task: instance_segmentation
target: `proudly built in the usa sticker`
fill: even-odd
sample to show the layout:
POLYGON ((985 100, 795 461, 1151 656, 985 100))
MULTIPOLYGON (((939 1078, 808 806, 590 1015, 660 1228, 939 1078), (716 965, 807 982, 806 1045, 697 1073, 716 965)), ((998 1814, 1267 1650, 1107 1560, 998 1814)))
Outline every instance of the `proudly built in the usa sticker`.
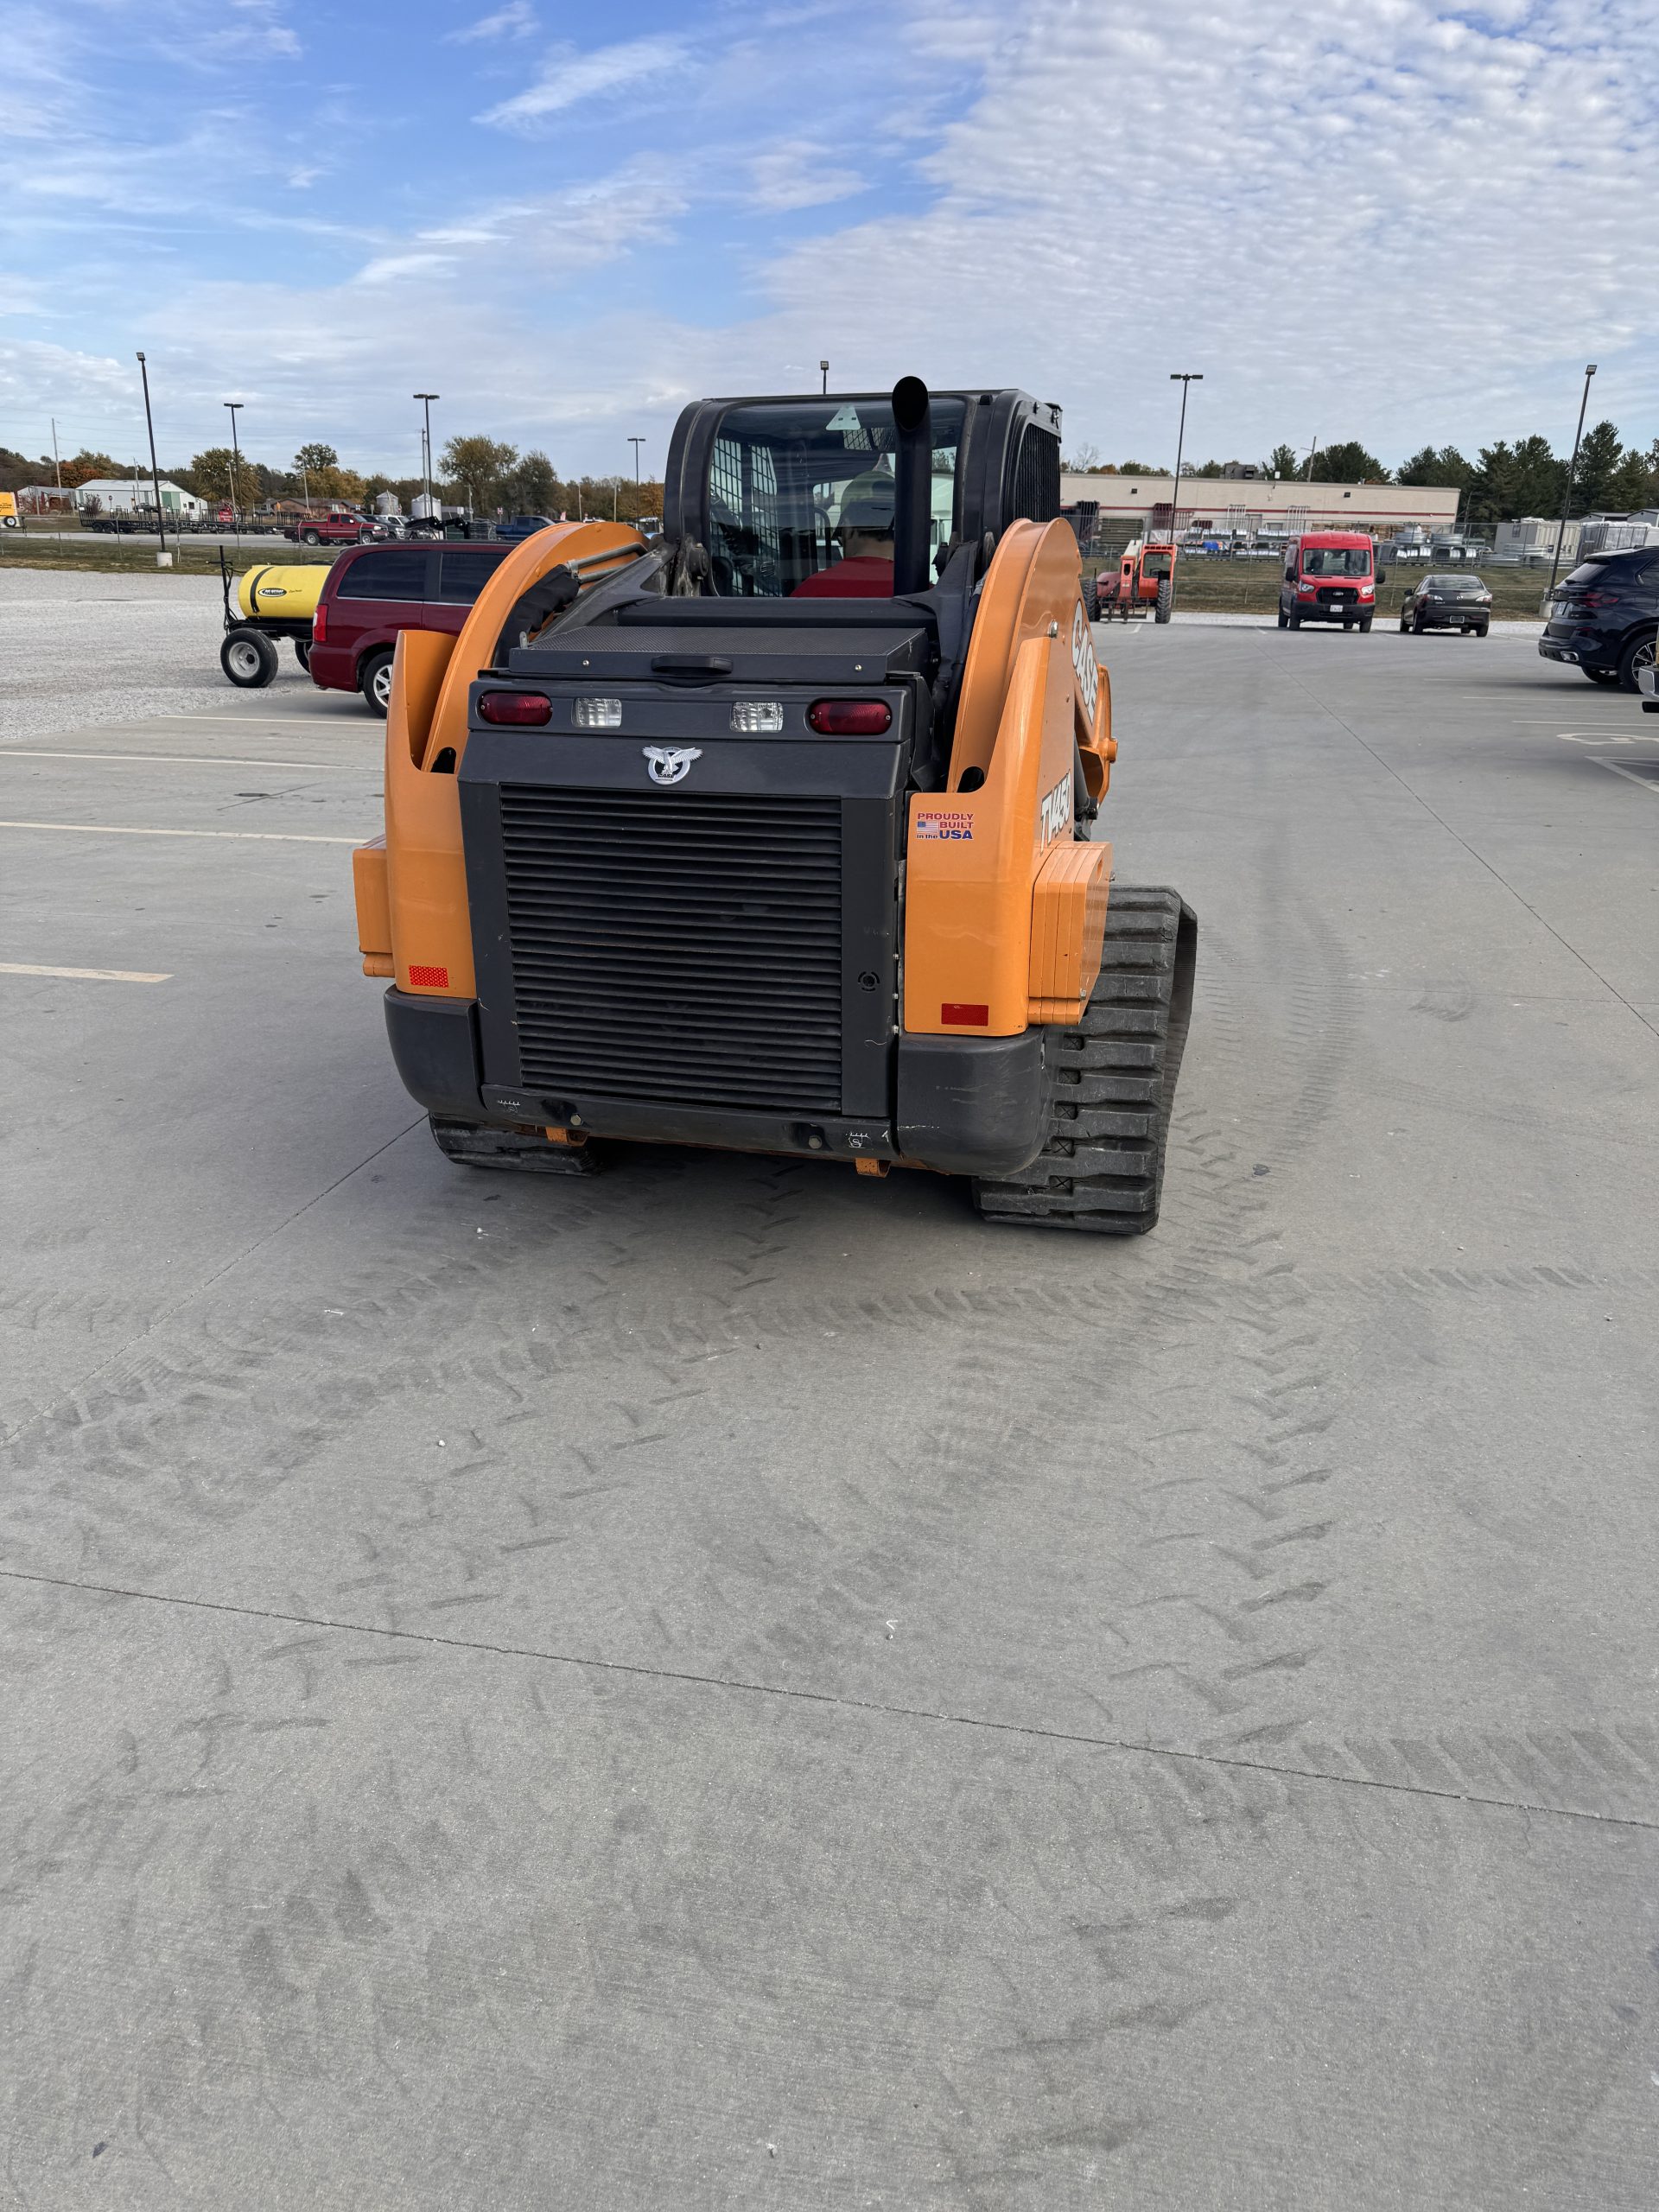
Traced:
POLYGON ((914 833, 918 839, 959 841, 971 841, 974 835, 972 814, 966 811, 928 810, 918 810, 914 818, 914 833))

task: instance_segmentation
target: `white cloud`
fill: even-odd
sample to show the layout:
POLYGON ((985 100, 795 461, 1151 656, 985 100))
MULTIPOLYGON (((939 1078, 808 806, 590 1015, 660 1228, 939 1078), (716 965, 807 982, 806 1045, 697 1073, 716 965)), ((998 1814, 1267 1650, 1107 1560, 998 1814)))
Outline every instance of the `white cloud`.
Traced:
POLYGON ((566 48, 546 63, 537 82, 477 118, 486 124, 523 130, 586 100, 658 78, 684 66, 689 53, 686 41, 671 37, 650 37, 630 41, 585 53, 566 48))
MULTIPOLYGON (((1659 244, 1645 83, 1630 60, 1652 20, 1649 0, 1371 0, 1361 15, 1313 14, 1305 0, 1161 0, 1157 12, 1064 0, 839 0, 771 9, 730 0, 686 32, 552 54, 504 45, 523 88, 485 119, 506 130, 569 122, 506 162, 515 196, 469 201, 479 145, 448 130, 442 162, 386 163, 338 200, 319 190, 300 219, 260 183, 256 111, 192 109, 165 144, 119 137, 35 16, 25 54, 49 133, 6 168, 14 234, 0 248, 85 350, 11 347, 0 381, 22 442, 38 444, 48 412, 74 410, 76 441, 124 449, 130 347, 148 345, 172 452, 209 443, 218 398, 249 375, 248 435, 257 457, 278 461, 305 435, 325 435, 364 463, 408 463, 397 394, 428 383, 444 391, 448 425, 545 445, 563 467, 627 466, 624 432, 650 430, 659 460, 676 409, 696 391, 814 387, 823 353, 838 384, 878 385, 913 367, 936 383, 1015 381, 1065 404, 1069 442, 1173 457, 1169 367, 1198 367, 1186 450, 1255 460, 1276 441, 1356 435, 1390 461, 1428 440, 1473 445, 1536 429, 1570 443, 1582 360, 1600 359, 1595 403, 1643 445, 1659 430, 1659 299, 1642 280, 1659 244), (594 178, 572 110, 589 100, 663 150, 594 178), (203 175, 238 173, 247 189, 213 204, 216 235, 197 222, 203 175), (872 59, 868 91, 844 76, 861 39, 872 59), (641 129, 639 93, 671 85, 641 129), (811 118, 810 136, 780 137, 791 116, 811 118), (29 257, 48 238, 61 269, 29 257)), ((309 111, 271 137, 270 176, 303 176, 327 137, 309 111)), ((400 118, 400 146, 431 143, 400 118)))
POLYGON ((433 252, 414 251, 376 257, 363 267, 353 280, 359 285, 379 285, 414 276, 429 276, 435 271, 450 270, 454 265, 453 257, 433 252))
POLYGON ((785 212, 836 202, 868 189, 868 181, 843 153, 839 159, 830 149, 804 142, 797 142, 754 155, 749 164, 752 205, 770 212, 785 212))
POLYGON ((468 43, 534 35, 538 28, 537 18, 529 0, 508 0, 508 4, 472 23, 446 34, 446 42, 468 43))

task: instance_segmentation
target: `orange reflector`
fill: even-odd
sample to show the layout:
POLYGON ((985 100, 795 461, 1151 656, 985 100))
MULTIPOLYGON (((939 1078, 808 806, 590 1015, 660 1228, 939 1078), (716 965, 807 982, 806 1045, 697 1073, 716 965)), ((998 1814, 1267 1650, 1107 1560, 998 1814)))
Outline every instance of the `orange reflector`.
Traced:
POLYGON ((940 1020, 944 1026, 983 1027, 988 1023, 988 1005, 944 1001, 941 1007, 940 1020))
POLYGON ((448 988, 449 973, 447 966, 412 966, 408 970, 410 987, 416 988, 448 988))

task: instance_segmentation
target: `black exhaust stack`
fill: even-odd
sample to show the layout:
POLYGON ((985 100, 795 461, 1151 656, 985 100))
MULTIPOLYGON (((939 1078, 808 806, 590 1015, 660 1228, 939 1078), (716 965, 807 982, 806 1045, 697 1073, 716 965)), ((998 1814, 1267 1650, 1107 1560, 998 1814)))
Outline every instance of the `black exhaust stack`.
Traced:
POLYGON ((925 592, 932 582, 929 570, 931 546, 932 440, 930 394, 923 380, 909 375, 899 379, 892 391, 892 402, 897 440, 895 477, 894 596, 925 592))

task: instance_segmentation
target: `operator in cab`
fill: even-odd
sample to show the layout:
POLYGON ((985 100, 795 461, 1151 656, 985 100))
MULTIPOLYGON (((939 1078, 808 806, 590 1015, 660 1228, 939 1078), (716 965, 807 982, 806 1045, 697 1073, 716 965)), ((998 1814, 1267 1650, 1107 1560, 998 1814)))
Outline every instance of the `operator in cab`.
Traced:
POLYGON ((893 591, 895 488, 893 477, 876 469, 849 480, 842 493, 836 533, 842 554, 839 562, 804 579, 791 595, 803 597, 892 597, 893 591))

